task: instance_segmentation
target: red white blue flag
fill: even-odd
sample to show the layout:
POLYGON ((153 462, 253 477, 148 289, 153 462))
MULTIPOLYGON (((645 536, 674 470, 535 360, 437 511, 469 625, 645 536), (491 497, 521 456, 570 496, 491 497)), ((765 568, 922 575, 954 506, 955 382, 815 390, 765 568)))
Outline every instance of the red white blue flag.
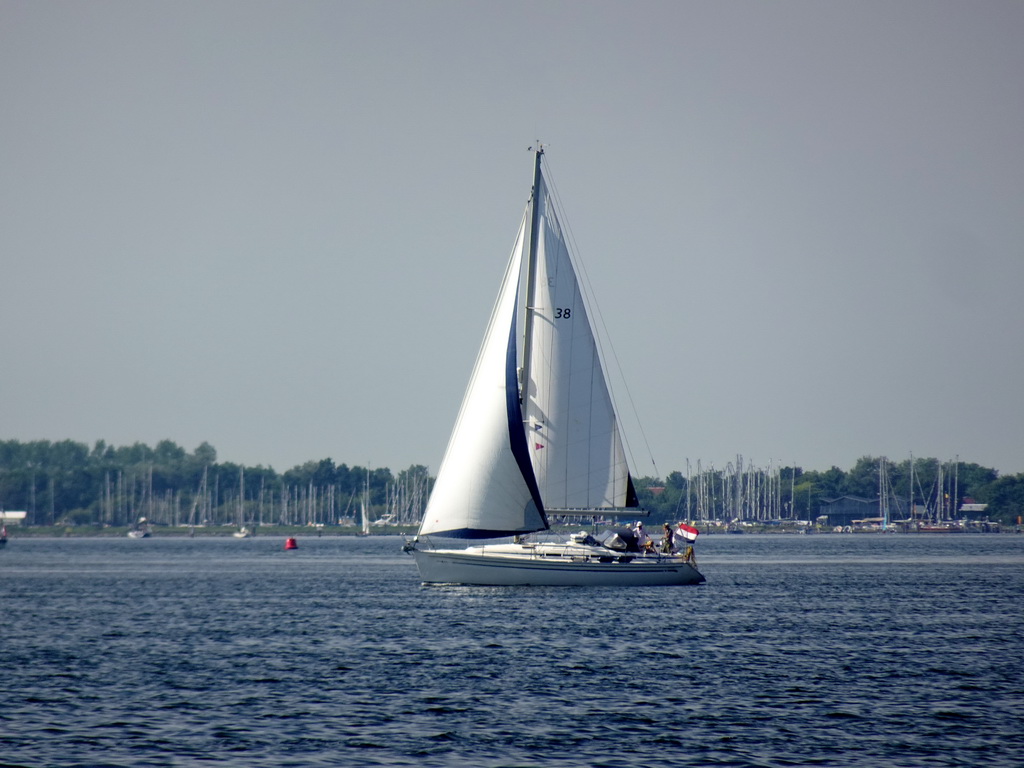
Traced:
POLYGON ((679 523, 674 531, 674 537, 685 542, 694 542, 697 538, 699 534, 699 529, 684 523, 679 523))

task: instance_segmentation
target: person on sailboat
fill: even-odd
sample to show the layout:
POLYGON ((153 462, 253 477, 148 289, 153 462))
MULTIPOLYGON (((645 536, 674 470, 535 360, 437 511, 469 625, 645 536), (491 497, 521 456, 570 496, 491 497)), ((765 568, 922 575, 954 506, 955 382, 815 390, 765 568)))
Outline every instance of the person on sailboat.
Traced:
POLYGON ((661 552, 665 554, 673 554, 675 550, 674 545, 674 533, 669 523, 665 522, 663 525, 663 537, 661 547, 661 552))
POLYGON ((653 551, 653 542, 651 538, 646 532, 641 521, 637 521, 634 532, 640 552, 653 551))

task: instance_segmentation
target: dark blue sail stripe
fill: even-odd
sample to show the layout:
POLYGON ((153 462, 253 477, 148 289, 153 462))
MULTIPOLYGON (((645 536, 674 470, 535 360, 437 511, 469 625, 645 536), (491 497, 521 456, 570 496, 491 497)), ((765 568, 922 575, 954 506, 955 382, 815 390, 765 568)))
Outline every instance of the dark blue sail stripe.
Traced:
POLYGON ((464 528, 433 532, 428 535, 430 537, 471 540, 478 540, 501 538, 520 533, 525 533, 532 532, 533 529, 517 531, 512 531, 500 529, 492 529, 470 528, 464 528))
MULTIPOLYGON (((513 311, 506 356, 506 398, 510 445, 511 449, 530 492, 543 525, 543 530, 550 527, 545 513, 531 458, 523 424, 523 419, 517 375, 516 335, 518 306, 513 311)), ((524 388, 528 387, 528 382, 523 382, 524 388)))

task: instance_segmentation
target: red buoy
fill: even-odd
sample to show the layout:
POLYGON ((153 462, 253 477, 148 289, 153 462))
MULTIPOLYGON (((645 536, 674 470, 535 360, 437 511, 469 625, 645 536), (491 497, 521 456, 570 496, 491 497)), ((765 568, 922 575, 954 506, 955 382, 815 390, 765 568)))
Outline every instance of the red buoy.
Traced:
POLYGON ((297 542, 294 537, 288 537, 285 543, 285 550, 294 550, 298 548, 297 542))

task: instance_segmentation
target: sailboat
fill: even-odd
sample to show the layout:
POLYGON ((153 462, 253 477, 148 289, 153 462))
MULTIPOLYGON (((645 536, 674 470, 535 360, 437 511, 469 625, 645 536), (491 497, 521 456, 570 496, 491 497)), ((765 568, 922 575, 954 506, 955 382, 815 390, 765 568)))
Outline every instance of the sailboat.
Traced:
POLYGON ((245 512, 244 505, 244 468, 240 468, 240 488, 237 511, 237 530, 233 532, 232 536, 236 538, 248 538, 253 535, 253 531, 243 524, 245 512))
POLYGON ((470 380, 417 535, 402 548, 414 557, 423 582, 486 585, 643 585, 697 584, 705 581, 692 559, 692 548, 686 548, 687 555, 648 553, 624 545, 623 537, 612 535, 601 541, 586 532, 574 533, 565 541, 546 541, 534 535, 549 530, 551 515, 600 516, 642 514, 626 461, 624 444, 581 288, 542 168, 543 147, 536 149, 532 190, 470 380), (497 541, 461 548, 444 546, 448 539, 497 541))
POLYGON ((127 533, 127 537, 136 539, 147 538, 151 536, 151 529, 147 520, 145 517, 140 517, 137 524, 133 526, 131 526, 127 533))
POLYGON ((367 466, 360 504, 360 522, 361 520, 360 535, 366 536, 371 534, 370 530, 371 522, 369 518, 370 513, 369 496, 369 469, 367 466))

